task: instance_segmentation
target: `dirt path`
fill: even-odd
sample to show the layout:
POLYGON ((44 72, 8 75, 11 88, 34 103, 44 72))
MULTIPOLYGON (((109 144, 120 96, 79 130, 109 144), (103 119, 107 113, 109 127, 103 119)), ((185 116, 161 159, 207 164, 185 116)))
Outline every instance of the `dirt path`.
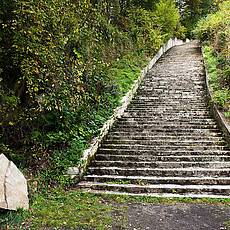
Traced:
POLYGON ((163 204, 150 204, 132 203, 128 203, 122 207, 124 211, 123 214, 119 213, 120 217, 122 216, 123 221, 119 222, 116 216, 116 220, 113 226, 114 230, 119 229, 142 230, 223 230, 228 229, 226 221, 230 220, 230 207, 220 205, 200 204, 187 204, 180 203, 172 205, 163 204))

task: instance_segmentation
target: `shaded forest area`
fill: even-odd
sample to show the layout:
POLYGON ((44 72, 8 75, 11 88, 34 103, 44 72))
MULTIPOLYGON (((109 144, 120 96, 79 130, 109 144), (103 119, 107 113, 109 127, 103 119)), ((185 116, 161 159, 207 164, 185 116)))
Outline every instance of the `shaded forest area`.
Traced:
POLYGON ((195 0, 176 1, 170 0, 161 0, 157 1, 149 0, 142 1, 132 0, 51 0, 2 0, 0 4, 0 22, 1 26, 0 37, 0 129, 0 151, 22 168, 26 168, 34 174, 38 173, 48 183, 57 179, 61 182, 66 179, 60 176, 68 167, 78 164, 82 153, 92 138, 98 134, 100 128, 118 104, 120 99, 129 89, 132 83, 139 75, 141 69, 156 52, 165 41, 174 36, 182 39, 194 37, 194 32, 203 41, 209 41, 216 53, 220 54, 224 61, 221 70, 225 80, 223 84, 228 88, 229 82, 229 1, 195 0), (228 21, 223 21, 219 15, 221 11, 227 12, 226 17, 228 21), (200 19, 205 17, 208 13, 212 14, 199 22, 197 29, 195 29, 197 23, 200 19))

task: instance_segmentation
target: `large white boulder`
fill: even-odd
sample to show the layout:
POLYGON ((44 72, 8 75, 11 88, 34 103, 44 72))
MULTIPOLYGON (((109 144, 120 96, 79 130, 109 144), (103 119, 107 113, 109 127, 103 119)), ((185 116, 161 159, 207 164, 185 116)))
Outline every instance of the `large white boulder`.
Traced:
POLYGON ((3 153, 0 156, 0 208, 4 209, 15 210, 18 208, 28 209, 29 207, 28 191, 26 179, 13 162, 8 160, 3 153))

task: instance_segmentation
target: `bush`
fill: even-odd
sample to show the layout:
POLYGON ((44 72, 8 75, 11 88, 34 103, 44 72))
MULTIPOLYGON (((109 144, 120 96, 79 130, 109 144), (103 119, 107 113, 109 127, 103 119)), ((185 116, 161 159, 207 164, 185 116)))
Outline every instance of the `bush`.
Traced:
POLYGON ((43 168, 56 168, 58 172, 72 164, 77 164, 84 149, 93 136, 97 134, 104 121, 111 115, 114 107, 118 105, 120 98, 130 87, 134 79, 136 79, 148 55, 152 56, 167 39, 178 32, 179 15, 175 5, 172 0, 161 0, 158 4, 146 2, 143 7, 136 1, 134 5, 123 2, 122 6, 118 1, 87 1, 55 0, 51 1, 43 0, 2 0, 0 4, 1 27, 0 36, 0 100, 1 104, 0 111, 3 115, 0 119, 0 127, 3 133, 0 137, 1 149, 15 160, 22 161, 26 159, 25 163, 34 169, 43 168))
POLYGON ((230 1, 225 1, 219 5, 219 10, 212 14, 210 14, 199 22, 194 32, 197 38, 209 45, 204 47, 205 58, 207 61, 208 67, 210 74, 210 80, 211 86, 213 90, 214 99, 219 106, 225 111, 229 111, 230 93, 230 72, 229 68, 230 60, 230 30, 229 26, 230 22, 230 1))

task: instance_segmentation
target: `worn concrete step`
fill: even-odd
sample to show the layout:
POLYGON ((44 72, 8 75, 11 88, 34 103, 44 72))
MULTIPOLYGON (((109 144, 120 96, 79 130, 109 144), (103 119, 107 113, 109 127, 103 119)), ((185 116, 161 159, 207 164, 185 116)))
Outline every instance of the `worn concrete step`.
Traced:
POLYGON ((161 117, 155 116, 157 117, 122 117, 117 119, 120 123, 120 121, 125 122, 145 122, 143 121, 152 122, 162 122, 166 121, 171 122, 192 122, 197 123, 195 122, 210 123, 208 122, 212 123, 216 121, 215 120, 211 118, 201 118, 197 117, 195 118, 185 117, 179 118, 181 117, 168 117, 170 118, 165 117, 161 117))
POLYGON ((188 97, 192 94, 193 96, 196 92, 199 96, 200 95, 205 92, 204 89, 203 84, 191 84, 190 86, 191 88, 189 92, 189 88, 185 88, 184 85, 181 85, 177 86, 171 82, 167 82, 169 83, 167 85, 165 84, 159 85, 158 82, 149 82, 147 81, 139 87, 138 93, 153 92, 153 93, 158 92, 163 92, 165 96, 167 93, 168 95, 181 94, 181 95, 186 97, 187 95, 188 97), (171 86, 170 84, 171 83, 171 86))
POLYGON ((207 105, 206 101, 194 100, 188 101, 190 102, 189 105, 187 100, 174 101, 176 100, 162 100, 160 96, 159 98, 151 99, 138 99, 134 98, 131 102, 130 105, 135 105, 139 106, 146 105, 150 106, 155 105, 159 105, 182 106, 199 106, 206 107, 207 105))
POLYGON ((142 185, 149 184, 172 184, 187 185, 191 184, 192 185, 198 185, 196 184, 203 185, 230 185, 230 177, 217 177, 219 178, 211 177, 165 177, 143 176, 130 176, 108 175, 87 175, 83 177, 85 181, 90 181, 103 183, 132 184, 142 185))
POLYGON ((130 161, 126 161, 122 160, 118 161, 101 161, 97 160, 92 163, 92 167, 127 167, 136 168, 134 167, 141 168, 145 167, 150 168, 187 168, 191 167, 196 168, 196 167, 209 168, 230 168, 230 162, 209 161, 203 162, 197 162, 177 161, 169 161, 165 162, 161 161, 136 161, 138 162, 130 161))
POLYGON ((116 167, 89 167, 88 174, 101 175, 111 175, 132 176, 151 176, 170 177, 174 176, 181 177, 227 177, 229 176, 229 169, 223 168, 214 169, 212 168, 159 168, 146 168, 148 167, 140 168, 136 168, 116 167))
POLYGON ((216 122, 212 121, 195 121, 191 120, 185 121, 174 121, 166 120, 158 121, 160 120, 151 121, 147 120, 137 121, 128 121, 130 120, 122 121, 121 120, 116 122, 116 125, 131 126, 133 127, 141 125, 144 126, 150 126, 150 127, 155 125, 159 125, 163 126, 167 125, 168 126, 185 126, 189 125, 201 127, 205 126, 212 127, 217 127, 216 124, 216 122))
POLYGON ((208 116, 211 117, 209 111, 189 111, 191 112, 185 111, 178 111, 172 110, 171 112, 169 111, 167 112, 159 110, 157 111, 147 111, 143 110, 139 111, 130 111, 126 110, 123 115, 125 117, 142 117, 153 117, 159 115, 166 117, 182 117, 182 116, 186 117, 186 116, 191 118, 193 117, 195 118, 208 116))
MULTIPOLYGON (((177 95, 179 95, 183 98, 189 98, 187 99, 193 98, 196 96, 200 96, 204 94, 205 93, 204 89, 201 88, 203 87, 196 87, 191 86, 193 91, 192 90, 190 94, 187 94, 183 95, 184 90, 189 90, 189 88, 183 88, 183 86, 176 87, 175 85, 171 85, 170 87, 170 82, 168 87, 163 86, 160 88, 149 88, 143 87, 138 89, 140 90, 137 91, 137 95, 146 96, 158 96, 159 98, 159 95, 174 97, 177 95)), ((171 84, 173 84, 172 82, 171 84)))
POLYGON ((219 133, 219 130, 216 128, 212 128, 194 129, 196 128, 191 129, 190 127, 182 127, 184 128, 175 127, 171 126, 173 127, 164 127, 166 128, 160 127, 155 127, 150 128, 144 127, 138 127, 134 128, 130 127, 113 127, 111 130, 111 132, 134 133, 142 133, 140 134, 146 133, 146 135, 151 135, 149 134, 156 135, 156 134, 163 135, 181 135, 196 134, 194 133, 200 134, 213 135, 210 133, 216 132, 214 133, 219 133))
POLYGON ((221 136, 221 133, 216 129, 202 129, 204 130, 196 129, 198 130, 193 129, 191 132, 187 130, 160 130, 162 129, 156 130, 143 130, 142 132, 126 130, 121 131, 121 130, 113 128, 109 133, 109 135, 113 135, 126 136, 128 135, 133 136, 147 136, 145 137, 152 136, 174 136, 180 138, 184 136, 193 135, 201 136, 204 138, 209 137, 207 136, 214 137, 221 136))
POLYGON ((119 133, 116 134, 112 133, 107 136, 106 140, 112 141, 113 140, 151 140, 172 141, 170 140, 177 141, 187 141, 185 140, 191 141, 191 140, 203 142, 204 141, 212 141, 216 142, 220 141, 224 143, 224 141, 222 137, 220 136, 210 136, 192 135, 188 136, 182 135, 184 136, 179 136, 173 135, 175 136, 167 135, 151 135, 151 134, 147 136, 148 135, 134 134, 130 135, 117 132, 119 133))
MULTIPOLYGON (((165 102, 172 101, 172 98, 168 95, 164 95, 158 96, 160 95, 152 96, 154 95, 147 96, 139 94, 137 94, 134 98, 133 100, 144 101, 161 101, 165 102)), ((178 98, 177 102, 178 101, 179 101, 183 103, 185 102, 189 102, 193 103, 200 102, 206 103, 205 96, 206 98, 206 94, 202 94, 198 96, 197 95, 193 97, 188 99, 182 98, 178 98)))
POLYGON ((147 86, 148 82, 139 87, 138 93, 144 95, 147 91, 147 93, 150 92, 157 93, 155 92, 162 93, 163 91, 164 95, 172 95, 179 94, 185 97, 189 97, 192 95, 200 95, 204 94, 204 87, 201 85, 197 85, 195 84, 191 85, 192 89, 191 88, 189 93, 188 91, 190 89, 186 88, 183 89, 183 87, 181 84, 178 88, 174 85, 173 84, 174 89, 172 89, 172 84, 171 86, 169 81, 167 85, 160 85, 156 83, 158 82, 149 82, 149 86, 148 84, 147 86), (186 90, 187 90, 187 91, 183 91, 186 90), (141 93, 143 92, 143 94, 141 93))
POLYGON ((123 139, 117 140, 114 139, 110 140, 106 139, 103 143, 103 146, 108 145, 129 145, 133 146, 140 145, 146 145, 153 146, 151 145, 158 146, 181 146, 179 147, 188 146, 209 146, 213 147, 213 145, 216 146, 220 146, 227 145, 226 142, 222 141, 204 140, 203 141, 197 140, 169 140, 171 139, 165 140, 153 140, 155 139, 149 140, 140 139, 142 140, 123 139))
POLYGON ((195 194, 203 194, 203 193, 211 195, 222 195, 229 196, 230 192, 230 185, 185 185, 169 184, 147 185, 125 184, 108 184, 104 183, 88 182, 82 182, 77 186, 80 187, 87 188, 95 190, 102 190, 113 191, 129 193, 165 193, 182 194, 186 194, 190 193, 195 194))
POLYGON ((179 151, 193 151, 214 150, 228 150, 228 148, 227 146, 209 145, 195 145, 195 143, 190 145, 177 145, 179 146, 171 145, 166 143, 163 145, 153 146, 146 144, 147 145, 141 144, 109 144, 103 143, 102 146, 102 148, 111 149, 123 149, 142 150, 148 150, 163 151, 170 149, 172 151, 178 150, 179 151))
POLYGON ((182 99, 175 100, 175 99, 166 98, 162 99, 160 96, 160 98, 154 99, 137 99, 135 98, 131 101, 130 105, 137 106, 141 105, 158 106, 165 106, 170 105, 168 106, 173 106, 177 107, 178 106, 180 107, 187 106, 185 107, 190 106, 196 107, 197 106, 202 106, 207 107, 208 105, 206 101, 204 99, 203 101, 199 100, 190 100, 186 99, 182 100, 182 99))
POLYGON ((205 115, 193 115, 184 113, 170 114, 161 113, 161 114, 150 115, 143 113, 138 116, 130 114, 125 112, 122 117, 124 119, 135 119, 133 120, 140 119, 150 120, 153 119, 158 120, 159 118, 160 122, 162 120, 168 120, 172 119, 173 120, 178 120, 182 119, 187 120, 187 119, 191 120, 191 119, 195 120, 212 119, 212 118, 211 114, 205 115))
POLYGON ((176 130, 185 129, 217 129, 219 127, 217 125, 209 124, 202 124, 178 123, 174 125, 173 121, 172 123, 167 122, 151 123, 147 124, 147 123, 140 124, 136 123, 121 123, 119 122, 115 124, 114 127, 121 127, 122 129, 126 128, 129 129, 133 129, 146 128, 153 129, 157 127, 165 129, 172 129, 176 130))
POLYGON ((88 192, 94 194, 117 195, 116 196, 131 196, 137 197, 135 196, 142 197, 149 197, 168 198, 185 198, 202 199, 202 198, 209 199, 229 199, 230 197, 229 195, 214 195, 203 193, 199 194, 195 194, 189 193, 184 194, 166 193, 132 193, 118 192, 106 190, 99 190, 87 189, 81 188, 83 189, 79 189, 84 192, 88 192))
POLYGON ((204 97, 202 100, 198 99, 181 99, 175 100, 169 99, 171 98, 167 96, 155 97, 150 97, 152 98, 144 97, 141 98, 137 96, 135 97, 134 97, 130 104, 141 104, 145 103, 154 104, 162 104, 183 105, 187 105, 189 101, 190 103, 190 105, 202 105, 207 106, 207 103, 205 99, 204 101, 204 97))
POLYGON ((146 109, 155 108, 172 108, 179 109, 183 108, 190 109, 194 109, 199 108, 197 109, 202 109, 206 110, 208 106, 202 103, 190 104, 186 103, 182 104, 178 102, 179 103, 173 103, 167 102, 169 103, 161 102, 142 102, 131 102, 128 106, 128 108, 148 108, 146 109))
MULTIPOLYGON (((215 155, 210 151, 209 150, 209 154, 207 153, 201 155, 197 154, 192 155, 193 152, 186 152, 180 153, 176 155, 155 155, 150 152, 149 156, 148 154, 131 155, 131 154, 127 155, 125 151, 124 154, 116 154, 116 151, 112 152, 110 151, 103 153, 103 151, 101 151, 95 156, 95 160, 102 161, 131 161, 135 162, 142 161, 161 161, 165 162, 170 161, 174 161, 181 162, 179 161, 194 162, 205 162, 220 161, 218 162, 226 161, 226 162, 230 161, 230 153, 226 151, 227 152, 219 152, 219 153, 215 155)), ((131 153, 135 154, 135 151, 131 153)))
POLYGON ((153 107, 128 107, 126 110, 126 112, 139 113, 144 111, 146 113, 163 113, 161 112, 167 113, 171 112, 171 111, 175 113, 189 113, 193 114, 193 113, 197 114, 202 113, 210 113, 210 111, 206 108, 207 109, 201 108, 187 108, 169 107, 161 106, 156 107, 152 106, 153 107))
POLYGON ((226 155, 230 155, 230 152, 228 148, 225 149, 226 151, 219 149, 214 150, 213 148, 199 149, 198 150, 182 148, 169 149, 168 147, 160 151, 160 149, 143 149, 127 148, 123 148, 123 149, 118 147, 116 148, 111 148, 101 147, 98 152, 100 154, 104 154, 123 155, 148 155, 157 156, 174 155, 178 156, 185 155, 217 155, 217 156, 221 155, 226 156, 226 155))
POLYGON ((141 102, 143 103, 131 103, 128 105, 128 109, 145 109, 147 110, 160 108, 158 109, 165 109, 169 110, 174 109, 181 110, 185 109, 190 111, 191 110, 195 110, 199 111, 202 110, 206 111, 207 110, 207 106, 205 105, 195 104, 181 104, 161 103, 145 103, 141 102))
POLYGON ((193 98, 194 99, 199 100, 202 96, 201 97, 202 91, 200 95, 199 91, 201 90, 197 90, 194 94, 190 94, 189 96, 185 96, 180 93, 178 93, 174 94, 166 91, 162 89, 162 90, 155 91, 157 90, 151 91, 152 90, 148 91, 144 90, 140 91, 137 92, 137 96, 140 95, 141 95, 145 97, 149 97, 153 96, 158 97, 156 96, 160 97, 161 96, 167 99, 172 99, 179 100, 177 99, 189 100, 193 98))

